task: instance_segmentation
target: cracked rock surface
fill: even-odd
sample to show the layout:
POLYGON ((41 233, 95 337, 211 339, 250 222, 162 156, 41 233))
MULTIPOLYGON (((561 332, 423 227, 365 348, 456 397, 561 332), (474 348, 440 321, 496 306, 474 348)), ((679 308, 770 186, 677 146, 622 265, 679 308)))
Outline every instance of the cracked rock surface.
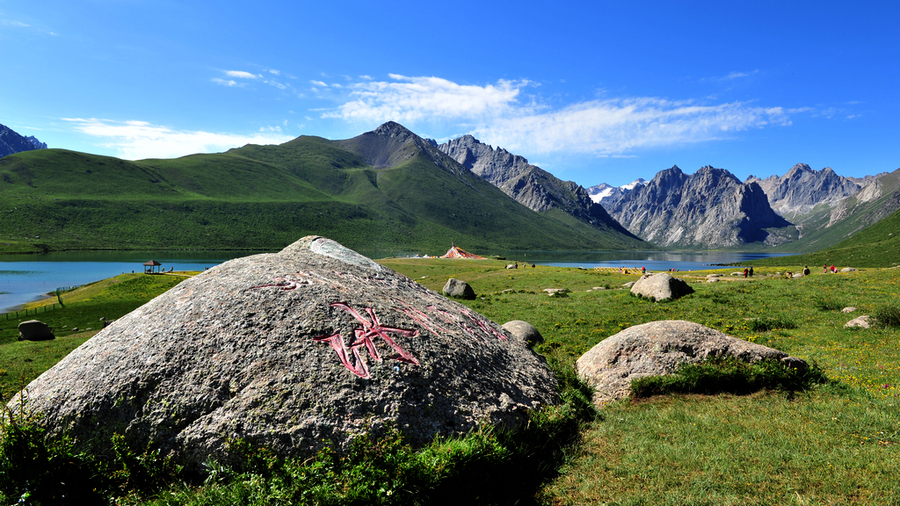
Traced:
MULTIPOLYGON (((189 467, 200 467, 208 458, 225 459, 226 440, 239 438, 268 446, 281 455, 310 455, 328 443, 342 449, 354 434, 395 424, 414 445, 428 444, 435 435, 463 434, 484 421, 514 427, 523 419, 523 411, 558 402, 556 380, 544 361, 496 323, 329 239, 309 235, 275 254, 262 254, 231 260, 187 280, 105 328, 27 386, 28 408, 43 415, 43 423, 53 432, 63 431, 97 451, 108 449, 111 435, 121 432, 134 447, 151 446, 178 457, 189 467)), ((8 407, 18 410, 20 400, 13 398, 8 407)))

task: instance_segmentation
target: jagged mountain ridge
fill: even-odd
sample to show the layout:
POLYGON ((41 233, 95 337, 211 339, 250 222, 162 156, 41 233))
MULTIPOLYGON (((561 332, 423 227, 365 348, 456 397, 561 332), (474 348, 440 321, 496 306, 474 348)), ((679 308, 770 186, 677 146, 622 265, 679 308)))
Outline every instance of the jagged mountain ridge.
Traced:
POLYGON ((688 176, 676 166, 659 172, 647 185, 639 186, 608 207, 609 213, 632 233, 659 246, 669 247, 708 248, 735 247, 754 243, 776 245, 790 240, 797 232, 790 223, 771 209, 765 194, 757 183, 743 183, 728 171, 707 166, 688 176))
POLYGON ((495 149, 491 146, 481 142, 472 135, 466 135, 436 146, 440 151, 446 154, 467 169, 499 188, 525 206, 537 212, 560 210, 580 221, 605 230, 613 230, 631 236, 629 232, 611 217, 603 207, 593 201, 587 191, 582 186, 570 181, 563 181, 537 166, 530 164, 524 157, 513 154, 502 148, 495 149))
POLYGON ((4 125, 0 124, 0 157, 16 153, 38 149, 47 149, 47 144, 41 142, 33 136, 25 137, 4 125))
POLYGON ((863 185, 850 179, 836 174, 829 166, 818 171, 811 169, 808 164, 798 163, 791 168, 784 176, 772 176, 762 179, 750 175, 744 183, 757 182, 768 197, 770 205, 777 213, 790 220, 810 212, 818 205, 823 204, 834 206, 840 201, 858 192, 863 185))

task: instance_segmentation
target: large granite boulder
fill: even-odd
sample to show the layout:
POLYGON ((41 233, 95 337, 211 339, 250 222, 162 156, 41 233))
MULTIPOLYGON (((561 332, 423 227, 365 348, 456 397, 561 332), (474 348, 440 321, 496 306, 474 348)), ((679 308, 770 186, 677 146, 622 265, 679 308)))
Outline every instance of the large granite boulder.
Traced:
POLYGON ((47 340, 51 340, 55 338, 50 327, 45 323, 38 320, 21 321, 18 325, 19 336, 18 341, 27 340, 32 341, 47 340))
MULTIPOLYGON (((226 262, 185 281, 102 330, 27 387, 29 408, 42 414, 48 430, 65 433, 102 451, 116 432, 141 449, 149 445, 176 456, 192 469, 210 458, 222 458, 226 439, 238 438, 268 446, 281 455, 309 455, 328 443, 342 449, 354 434, 395 424, 414 445, 428 444, 436 435, 463 434, 484 422, 516 427, 526 410, 558 402, 557 381, 542 358, 514 339, 494 322, 326 238, 309 235, 276 254, 255 255, 226 262)), ((18 410, 17 397, 7 405, 18 410)))
POLYGON ((763 359, 779 359, 794 367, 805 366, 805 362, 774 349, 732 337, 713 329, 688 321, 673 320, 652 322, 630 327, 600 342, 577 360, 576 367, 579 375, 595 389, 594 402, 599 406, 630 396, 630 382, 641 377, 671 374, 683 363, 698 363, 708 358, 719 357, 733 357, 750 363, 763 359))
POLYGON ((666 301, 676 299, 694 292, 688 283, 681 279, 674 277, 667 273, 658 273, 654 274, 644 274, 631 288, 631 294, 657 301, 666 301))

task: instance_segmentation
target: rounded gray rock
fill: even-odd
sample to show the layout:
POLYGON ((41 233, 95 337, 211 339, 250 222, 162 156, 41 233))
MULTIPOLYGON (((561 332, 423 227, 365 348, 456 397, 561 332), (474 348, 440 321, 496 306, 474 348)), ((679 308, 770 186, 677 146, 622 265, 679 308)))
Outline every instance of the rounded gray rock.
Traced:
MULTIPOLYGON (((309 235, 275 254, 262 254, 231 260, 189 279, 109 325, 27 386, 29 409, 40 413, 49 432, 66 434, 99 452, 108 451, 111 435, 121 433, 134 448, 155 448, 195 470, 210 458, 224 460, 226 440, 238 438, 270 447, 277 455, 312 455, 326 444, 344 449, 355 434, 396 425, 413 445, 425 445, 439 435, 465 434, 485 422, 514 428, 523 420, 525 411, 558 402, 557 381, 542 357, 512 341, 496 323, 329 239, 309 235)), ((19 409, 18 396, 7 405, 14 411, 19 409)))
POLYGON ((526 346, 531 347, 539 343, 543 343, 544 339, 540 332, 535 327, 529 323, 521 320, 513 320, 502 325, 502 328, 508 331, 514 340, 523 344, 526 346))
POLYGON ((645 297, 657 301, 664 301, 676 299, 694 292, 688 283, 681 279, 674 277, 667 273, 645 274, 631 287, 631 294, 642 297, 645 297))
POLYGON ((30 320, 28 321, 24 321, 18 324, 19 338, 17 339, 21 341, 24 340, 34 341, 45 340, 51 340, 55 337, 52 332, 51 328, 45 323, 38 320, 30 320))
POLYGON ((442 292, 445 296, 453 298, 458 298, 466 300, 474 300, 476 296, 475 292, 467 282, 454 278, 449 278, 443 287, 442 292))
POLYGON ((708 358, 719 357, 732 357, 748 362, 772 358, 782 360, 794 367, 805 363, 778 350, 732 337, 718 331, 693 322, 677 320, 651 322, 630 327, 600 342, 576 361, 577 373, 595 389, 594 403, 600 406, 616 400, 630 397, 630 381, 643 377, 671 374, 683 363, 698 363, 708 358))

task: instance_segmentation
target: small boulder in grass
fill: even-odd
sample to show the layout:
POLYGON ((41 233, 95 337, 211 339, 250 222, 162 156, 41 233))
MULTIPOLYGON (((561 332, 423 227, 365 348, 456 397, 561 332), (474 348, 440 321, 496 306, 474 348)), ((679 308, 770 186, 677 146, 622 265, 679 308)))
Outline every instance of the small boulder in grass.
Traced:
POLYGON ((667 273, 645 274, 631 287, 631 294, 651 299, 655 301, 666 301, 676 299, 694 292, 688 283, 681 279, 674 277, 667 273))
POLYGON ((502 328, 510 333, 513 342, 519 342, 528 347, 532 347, 539 343, 543 343, 544 339, 540 332, 535 327, 529 323, 521 320, 513 320, 502 325, 502 328))
POLYGON ((869 317, 870 316, 864 315, 856 318, 852 320, 847 322, 844 326, 846 328, 870 328, 869 317))
POLYGON ((29 320, 18 324, 19 337, 18 340, 21 341, 26 340, 30 341, 51 340, 55 337, 50 327, 45 323, 38 320, 29 320))
POLYGON ((443 295, 451 298, 455 298, 467 300, 474 300, 476 296, 475 292, 467 282, 454 278, 450 278, 445 284, 442 291, 443 295))

